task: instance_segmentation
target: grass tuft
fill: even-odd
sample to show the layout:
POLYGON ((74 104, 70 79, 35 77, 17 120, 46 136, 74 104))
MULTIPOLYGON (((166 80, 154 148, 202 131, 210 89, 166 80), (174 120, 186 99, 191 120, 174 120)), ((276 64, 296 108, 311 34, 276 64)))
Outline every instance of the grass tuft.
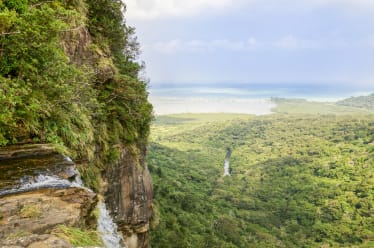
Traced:
POLYGON ((24 205, 20 211, 20 216, 23 218, 37 218, 41 216, 42 214, 42 210, 41 212, 40 206, 36 205, 24 205))
POLYGON ((63 239, 64 239, 70 243, 74 246, 102 246, 103 244, 101 239, 99 236, 97 231, 91 230, 83 230, 78 228, 72 227, 68 227, 63 225, 59 225, 53 232, 53 234, 63 239))

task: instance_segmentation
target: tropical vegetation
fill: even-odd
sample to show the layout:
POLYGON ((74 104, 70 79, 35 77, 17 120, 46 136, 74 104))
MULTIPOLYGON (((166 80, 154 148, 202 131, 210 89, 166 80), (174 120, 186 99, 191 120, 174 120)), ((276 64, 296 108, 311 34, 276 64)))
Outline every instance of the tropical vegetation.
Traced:
POLYGON ((91 1, 77 0, 62 1, 58 0, 49 1, 27 0, 0 0, 0 146, 24 143, 52 143, 58 149, 78 160, 87 161, 87 166, 82 169, 84 175, 94 188, 98 188, 96 178, 100 169, 106 162, 117 158, 115 148, 130 145, 145 145, 149 132, 149 125, 152 118, 152 107, 147 100, 147 80, 141 77, 142 64, 136 61, 140 50, 133 29, 127 25, 123 16, 125 7, 121 0, 95 0, 91 1))
MULTIPOLYGON (((251 247, 374 247, 374 115, 361 113, 340 115, 312 113, 309 107, 308 114, 275 114, 264 116, 227 115, 223 114, 209 115, 174 115, 157 117, 152 129, 152 139, 148 159, 148 164, 154 180, 155 194, 155 211, 152 228, 152 247, 218 247, 222 248, 251 247), (228 148, 232 152, 230 158, 231 176, 224 176, 224 162, 228 148)), ((294 110, 296 106, 292 106, 287 112, 294 110)))

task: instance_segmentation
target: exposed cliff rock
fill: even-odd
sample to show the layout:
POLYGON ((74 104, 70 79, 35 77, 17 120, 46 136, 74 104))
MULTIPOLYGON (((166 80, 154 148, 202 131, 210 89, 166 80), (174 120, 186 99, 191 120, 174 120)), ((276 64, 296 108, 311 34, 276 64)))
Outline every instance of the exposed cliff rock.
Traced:
POLYGON ((0 240, 12 240, 12 236, 16 236, 23 233, 30 234, 50 234, 56 226, 60 225, 71 226, 81 226, 85 225, 93 208, 96 203, 96 199, 95 194, 84 189, 80 188, 69 188, 67 189, 44 189, 23 193, 16 194, 0 197, 0 240))
MULTIPOLYGON (((55 176, 62 179, 68 180, 72 180, 77 176, 78 172, 74 163, 67 157, 57 153, 53 147, 43 144, 30 144, 32 145, 10 146, 6 148, 0 148, 0 196, 5 194, 14 193, 21 191, 27 191, 28 187, 22 188, 21 184, 26 185, 34 182, 39 175, 48 176, 55 176)), ((58 187, 63 185, 54 185, 58 187)), ((39 187, 43 187, 43 185, 39 185, 39 187)))
POLYGON ((0 168, 1 172, 0 197, 0 247, 71 247, 69 243, 51 234, 54 229, 59 225, 79 227, 90 225, 91 219, 91 213, 95 207, 97 202, 97 198, 96 194, 89 190, 81 187, 71 187, 75 184, 69 182, 78 174, 71 160, 57 153, 52 147, 45 145, 29 145, 27 146, 16 146, 0 149, 0 168), (41 175, 50 180, 38 181, 41 175))
MULTIPOLYGON (((97 192, 106 192, 105 200, 129 247, 149 248, 149 222, 151 215, 152 187, 151 179, 145 163, 145 148, 132 149, 133 144, 146 143, 152 116, 152 107, 147 98, 147 83, 140 77, 143 66, 138 63, 139 46, 134 35, 134 29, 126 25, 123 13, 125 7, 122 1, 97 0, 93 1, 75 0, 71 1, 46 1, 35 4, 30 1, 0 2, 0 10, 4 12, 4 20, 10 19, 9 24, 1 28, 5 32, 18 34, 2 36, 0 63, 0 106, 5 106, 0 112, 0 146, 38 142, 59 144, 61 150, 66 151, 82 163, 80 169, 87 185, 97 192), (111 163, 114 146, 124 146, 119 161, 111 163), (106 191, 100 187, 102 171, 107 181, 106 191)), ((8 241, 7 245, 27 247, 31 245, 54 242, 55 238, 48 236, 54 225, 78 226, 87 221, 87 217, 96 204, 96 196, 88 190, 71 185, 77 176, 77 170, 73 162, 46 145, 27 145, 23 146, 9 146, 0 150, 0 195, 4 213, 0 217, 1 226, 0 231, 5 239, 24 229, 32 235, 25 238, 8 241), (20 213, 24 207, 23 202, 33 206, 29 210, 35 210, 36 219, 20 217, 20 213), (17 227, 11 234, 12 225, 17 227)))
POLYGON ((46 234, 40 235, 30 234, 32 235, 27 235, 22 237, 14 238, 9 238, 0 242, 1 247, 4 248, 25 248, 23 247, 32 248, 73 248, 73 246, 66 241, 60 238, 53 235, 46 234))
POLYGON ((66 32, 63 36, 61 41, 61 45, 63 49, 65 54, 69 57, 70 61, 79 66, 84 65, 88 65, 94 69, 94 74, 97 82, 101 82, 102 83, 109 79, 114 77, 116 70, 113 62, 111 56, 111 52, 107 49, 105 51, 93 42, 91 35, 88 30, 86 26, 82 26, 70 32, 66 32))
MULTIPOLYGON (((105 194, 105 200, 112 216, 120 231, 123 235, 125 243, 129 248, 145 248, 150 247, 149 225, 152 214, 152 206, 153 192, 151 176, 145 163, 146 149, 144 146, 139 148, 122 148, 120 159, 115 163, 109 166, 104 175, 107 182, 107 188, 105 194)), ((79 64, 90 64, 95 70, 96 83, 101 84, 110 79, 115 75, 116 70, 112 58, 111 52, 107 49, 95 45, 91 36, 86 27, 82 27, 72 32, 66 34, 62 43, 65 52, 74 63, 79 64)))
MULTIPOLYGON (((22 145, 0 149, 0 203, 0 247, 72 247, 69 243, 53 235, 53 230, 59 225, 78 227, 92 225, 91 213, 97 202, 96 194, 82 187, 72 187, 77 176, 77 171, 73 162, 65 156, 59 154, 49 145, 22 145), (45 181, 39 181, 41 176, 45 181)), ((152 181, 148 169, 145 164, 146 149, 131 146, 121 149, 121 155, 118 161, 108 166, 104 174, 107 182, 106 187, 105 201, 112 216, 124 238, 124 243, 130 248, 145 248, 150 246, 149 229, 149 223, 152 213, 152 200, 153 196, 152 181)))
POLYGON ((120 232, 123 234, 125 242, 129 248, 150 247, 149 224, 152 213, 152 202, 153 194, 152 181, 147 167, 145 164, 145 148, 137 149, 123 148, 121 155, 121 159, 110 167, 105 175, 108 182, 106 197, 106 201, 120 232))

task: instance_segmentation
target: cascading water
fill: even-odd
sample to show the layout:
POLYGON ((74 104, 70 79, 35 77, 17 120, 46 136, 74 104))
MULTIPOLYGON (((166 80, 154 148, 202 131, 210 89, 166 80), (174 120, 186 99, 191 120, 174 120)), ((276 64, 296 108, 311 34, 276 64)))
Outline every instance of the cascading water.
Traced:
POLYGON ((121 246, 122 238, 122 237, 117 231, 117 226, 113 221, 108 211, 104 202, 100 202, 98 205, 99 212, 98 227, 98 231, 100 234, 105 246, 108 248, 128 248, 125 246, 121 246))
MULTIPOLYGON (((59 155, 55 157, 52 161, 46 160, 41 162, 52 163, 50 162, 56 163, 57 167, 62 168, 62 170, 48 168, 48 166, 39 168, 32 170, 33 167, 28 167, 31 170, 25 170, 24 174, 17 180, 11 183, 10 186, 0 191, 0 196, 32 191, 40 189, 50 188, 63 189, 75 187, 76 188, 84 188, 84 189, 92 192, 90 189, 86 188, 71 158, 59 155)), ((98 231, 104 243, 105 247, 110 248, 127 248, 126 246, 122 246, 122 237, 117 231, 117 227, 108 213, 105 203, 101 202, 97 205, 99 212, 98 227, 98 231)))
POLYGON ((66 174, 74 175, 70 179, 66 179, 54 174, 50 170, 40 171, 34 171, 28 175, 23 175, 18 181, 12 188, 8 188, 0 191, 0 196, 5 195, 25 192, 32 191, 45 188, 69 188, 71 187, 84 188, 87 190, 92 191, 89 189, 84 187, 83 183, 80 177, 79 173, 75 168, 75 166, 70 157, 64 156, 62 162, 67 163, 67 170, 66 174))
POLYGON ((224 176, 230 176, 230 166, 229 159, 225 159, 224 164, 224 176))
POLYGON ((232 149, 228 148, 226 150, 226 155, 224 163, 224 176, 229 176, 231 175, 230 160, 231 154, 231 150, 232 149))

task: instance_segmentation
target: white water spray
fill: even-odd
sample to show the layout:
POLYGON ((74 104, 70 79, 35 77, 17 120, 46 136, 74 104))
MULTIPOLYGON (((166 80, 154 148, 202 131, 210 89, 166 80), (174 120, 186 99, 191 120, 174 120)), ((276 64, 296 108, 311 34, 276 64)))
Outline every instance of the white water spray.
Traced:
POLYGON ((231 174, 230 163, 231 151, 232 153, 231 148, 227 147, 229 148, 226 148, 226 154, 224 164, 224 176, 230 176, 231 174))
POLYGON ((122 236, 118 233, 117 228, 117 226, 113 221, 108 211, 104 202, 100 202, 98 205, 99 211, 98 227, 98 231, 103 241, 105 246, 108 248, 128 248, 125 246, 126 247, 121 246, 122 236))
MULTIPOLYGON (((73 180, 64 179, 56 175, 51 175, 51 173, 47 171, 41 172, 35 176, 26 175, 19 179, 17 186, 13 188, 0 191, 0 196, 3 195, 32 191, 45 188, 57 188, 55 189, 62 188, 60 189, 73 187, 78 188, 84 188, 87 190, 92 192, 93 191, 85 187, 78 172, 76 172, 77 174, 75 175, 73 180)), ((72 162, 71 158, 64 156, 64 161, 72 162)))
MULTIPOLYGON (((88 191, 93 192, 90 189, 85 187, 83 182, 80 176, 78 171, 74 167, 72 176, 70 180, 62 178, 57 175, 53 175, 51 171, 46 170, 33 175, 25 175, 19 179, 17 184, 12 188, 0 191, 0 196, 5 195, 26 192, 47 188, 63 189, 70 188, 83 188, 88 191)), ((98 230, 106 248, 126 248, 128 247, 121 245, 123 239, 117 231, 117 226, 113 221, 106 207, 105 203, 101 202, 98 205, 99 212, 98 225, 98 230)), ((74 166, 72 159, 66 156, 63 156, 64 161, 68 162, 70 166, 74 166)))
POLYGON ((226 158, 224 162, 224 176, 230 176, 230 163, 228 158, 226 158))

